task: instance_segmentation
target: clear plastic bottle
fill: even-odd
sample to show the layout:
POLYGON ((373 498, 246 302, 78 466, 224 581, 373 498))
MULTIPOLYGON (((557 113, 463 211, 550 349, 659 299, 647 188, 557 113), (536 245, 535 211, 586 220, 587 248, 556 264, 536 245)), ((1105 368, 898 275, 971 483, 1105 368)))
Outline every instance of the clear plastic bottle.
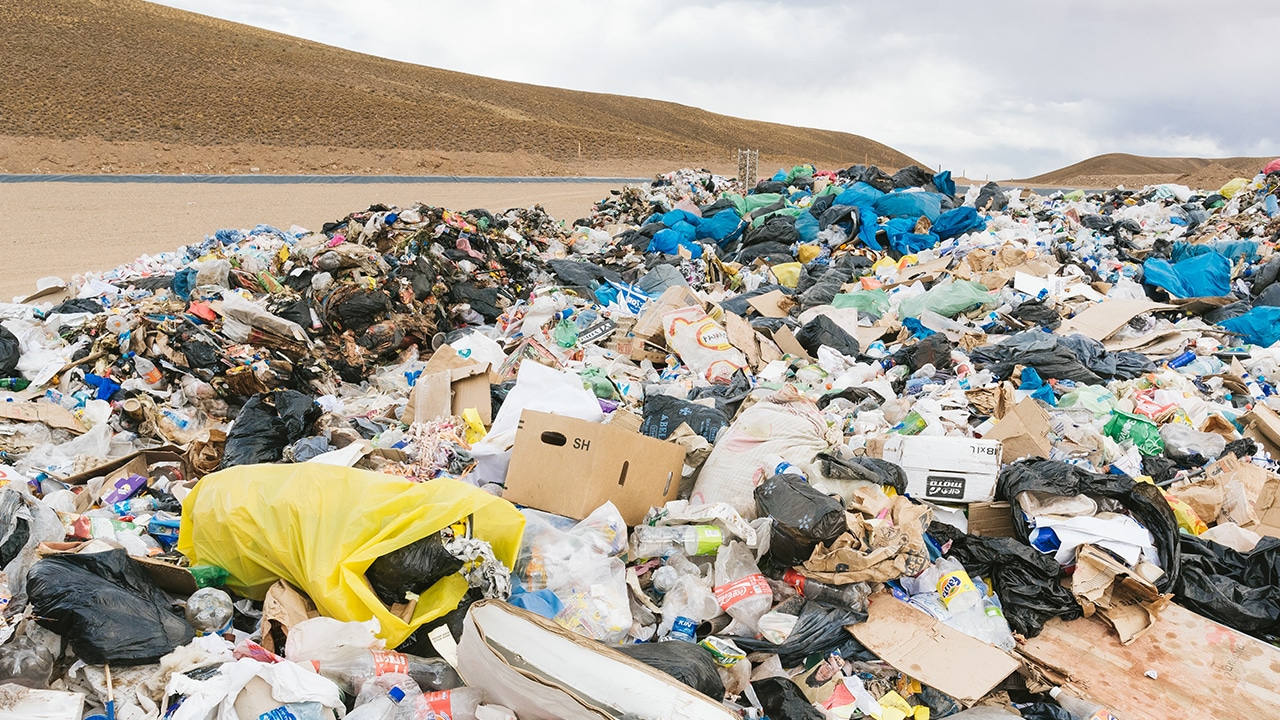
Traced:
POLYGON ((1075 720, 1116 720, 1111 712, 1104 706, 1098 703, 1078 697, 1066 692, 1060 687, 1056 687, 1050 690, 1051 697, 1075 720))
POLYGON ((810 579, 792 569, 788 569, 783 576, 783 581, 795 588, 803 597, 857 610, 865 610, 870 592, 870 587, 865 583, 855 583, 837 586, 810 579))
POLYGON ((666 557, 682 553, 688 555, 715 555, 724 541, 724 535, 718 526, 711 525, 663 527, 641 526, 635 530, 635 542, 636 556, 641 558, 666 557))
POLYGON ((207 587, 198 590, 190 596, 186 603, 185 616, 188 622, 202 635, 215 634, 222 634, 230 629, 234 613, 234 607, 229 594, 217 588, 207 587))
POLYGON ((483 699, 483 692, 477 688, 467 687, 460 687, 455 689, 424 693, 418 703, 418 718, 433 717, 424 711, 428 710, 439 720, 476 720, 476 712, 483 699))
POLYGON ((132 358, 137 375, 146 383, 150 386, 154 387, 159 385, 163 380, 163 375, 157 366, 146 357, 133 354, 132 358))
POLYGON ((319 674, 333 681, 348 694, 356 694, 366 680, 392 674, 408 675, 424 690, 434 691, 453 688, 462 685, 461 677, 441 658, 425 658, 389 651, 378 651, 366 649, 352 649, 349 654, 328 662, 312 661, 311 666, 319 674))
POLYGON ((942 557, 935 563, 939 574, 937 582, 937 590, 947 608, 951 613, 956 614, 981 606, 982 597, 962 564, 953 559, 942 557))

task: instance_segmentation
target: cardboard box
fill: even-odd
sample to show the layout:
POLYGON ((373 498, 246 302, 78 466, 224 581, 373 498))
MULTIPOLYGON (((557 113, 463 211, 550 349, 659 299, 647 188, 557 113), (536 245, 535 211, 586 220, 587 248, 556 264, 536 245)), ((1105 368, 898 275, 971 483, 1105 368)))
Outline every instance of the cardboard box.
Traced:
POLYGON ((984 502, 972 503, 968 505, 968 534, 990 537, 1016 537, 1013 524, 1011 503, 1005 501, 984 502))
POLYGON ((68 485, 81 485, 93 478, 110 474, 117 470, 133 463, 132 467, 140 467, 144 469, 159 462, 180 462, 185 477, 191 478, 189 466, 183 448, 173 445, 167 445, 145 450, 141 450, 119 458, 112 459, 92 468, 62 479, 68 485), (136 462, 141 458, 141 466, 136 462))
POLYGON ((845 627, 863 645, 889 664, 908 675, 969 705, 979 700, 1021 666, 1020 662, 1005 652, 946 625, 920 610, 886 593, 879 593, 871 597, 867 622, 845 627))
POLYGON ((491 386, 488 364, 461 357, 450 345, 444 345, 433 354, 410 393, 404 416, 416 422, 423 422, 447 415, 461 416, 465 409, 475 408, 486 426, 492 423, 490 390, 491 386))
POLYGON ((945 503, 965 503, 993 501, 1002 450, 1001 441, 933 436, 915 436, 893 435, 884 444, 883 458, 902 466, 908 478, 908 494, 918 498, 945 503))
POLYGON ((580 520, 607 501, 612 501, 628 525, 640 524, 649 508, 677 498, 685 452, 679 445, 650 438, 622 427, 525 410, 517 430, 503 497, 512 502, 580 520))
POLYGON ((1025 397, 996 423, 994 427, 983 435, 983 439, 1000 441, 1002 445, 1002 462, 1012 462, 1024 457, 1035 457, 1048 458, 1053 447, 1049 438, 1051 430, 1049 417, 1033 398, 1025 397))

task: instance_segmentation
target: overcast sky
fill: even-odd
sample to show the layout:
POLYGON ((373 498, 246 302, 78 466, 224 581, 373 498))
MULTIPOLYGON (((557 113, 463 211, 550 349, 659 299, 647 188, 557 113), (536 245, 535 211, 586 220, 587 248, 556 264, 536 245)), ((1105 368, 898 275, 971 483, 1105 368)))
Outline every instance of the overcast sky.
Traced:
POLYGON ((165 4, 362 52, 420 64, 522 82, 661 99, 735 116, 856 133, 886 143, 924 162, 976 178, 1027 177, 1105 152, 1206 157, 1280 154, 1280 84, 1273 47, 1280 34, 1280 1, 1250 0, 1216 3, 1182 0, 979 1, 843 2, 838 0, 806 2, 659 0, 620 3, 582 0, 162 0, 165 4))

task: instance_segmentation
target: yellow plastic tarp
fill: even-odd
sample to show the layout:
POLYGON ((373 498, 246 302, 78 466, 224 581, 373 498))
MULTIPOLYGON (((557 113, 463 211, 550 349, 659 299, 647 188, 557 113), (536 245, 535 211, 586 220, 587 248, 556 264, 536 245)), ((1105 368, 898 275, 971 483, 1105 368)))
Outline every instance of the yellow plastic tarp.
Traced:
POLYGON ((1244 178, 1234 178, 1222 186, 1218 192, 1225 198, 1230 199, 1240 192, 1242 189, 1248 185, 1250 181, 1244 178))
POLYGON ((498 560, 512 568, 517 557, 525 520, 512 504, 462 482, 444 478, 418 484, 395 476, 343 467, 306 463, 239 466, 204 477, 185 500, 177 548, 196 565, 215 565, 229 571, 228 587, 245 596, 261 600, 274 581, 284 579, 306 592, 323 615, 344 621, 365 621, 376 617, 389 648, 399 645, 420 626, 456 608, 468 588, 462 575, 449 575, 421 595, 409 623, 396 616, 378 599, 365 577, 366 569, 378 558, 471 516, 474 537, 490 542, 498 560))
POLYGON ((800 262, 790 262, 772 266, 771 270, 780 285, 790 288, 794 288, 797 286, 802 266, 800 262))

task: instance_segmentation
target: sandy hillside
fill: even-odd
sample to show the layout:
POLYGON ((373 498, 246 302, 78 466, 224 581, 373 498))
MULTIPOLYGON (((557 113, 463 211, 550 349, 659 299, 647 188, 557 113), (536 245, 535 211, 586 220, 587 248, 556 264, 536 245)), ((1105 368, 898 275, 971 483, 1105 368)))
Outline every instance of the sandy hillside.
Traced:
POLYGON ((693 164, 723 171, 736 166, 736 148, 759 148, 762 172, 806 160, 831 168, 864 161, 893 169, 915 162, 886 145, 856 135, 737 119, 674 103, 513 83, 378 58, 136 0, 43 0, 31 3, 0 3, 0 78, 0 172, 223 173, 249 172, 294 173, 585 175, 632 176, 693 164))
POLYGON ((1236 157, 1215 159, 1170 157, 1150 157, 1116 153, 1097 156, 1050 172, 1016 182, 1036 185, 1074 187, 1114 187, 1120 185, 1134 189, 1149 184, 1176 183, 1200 189, 1216 189, 1234 177, 1253 178, 1271 158, 1236 157))

